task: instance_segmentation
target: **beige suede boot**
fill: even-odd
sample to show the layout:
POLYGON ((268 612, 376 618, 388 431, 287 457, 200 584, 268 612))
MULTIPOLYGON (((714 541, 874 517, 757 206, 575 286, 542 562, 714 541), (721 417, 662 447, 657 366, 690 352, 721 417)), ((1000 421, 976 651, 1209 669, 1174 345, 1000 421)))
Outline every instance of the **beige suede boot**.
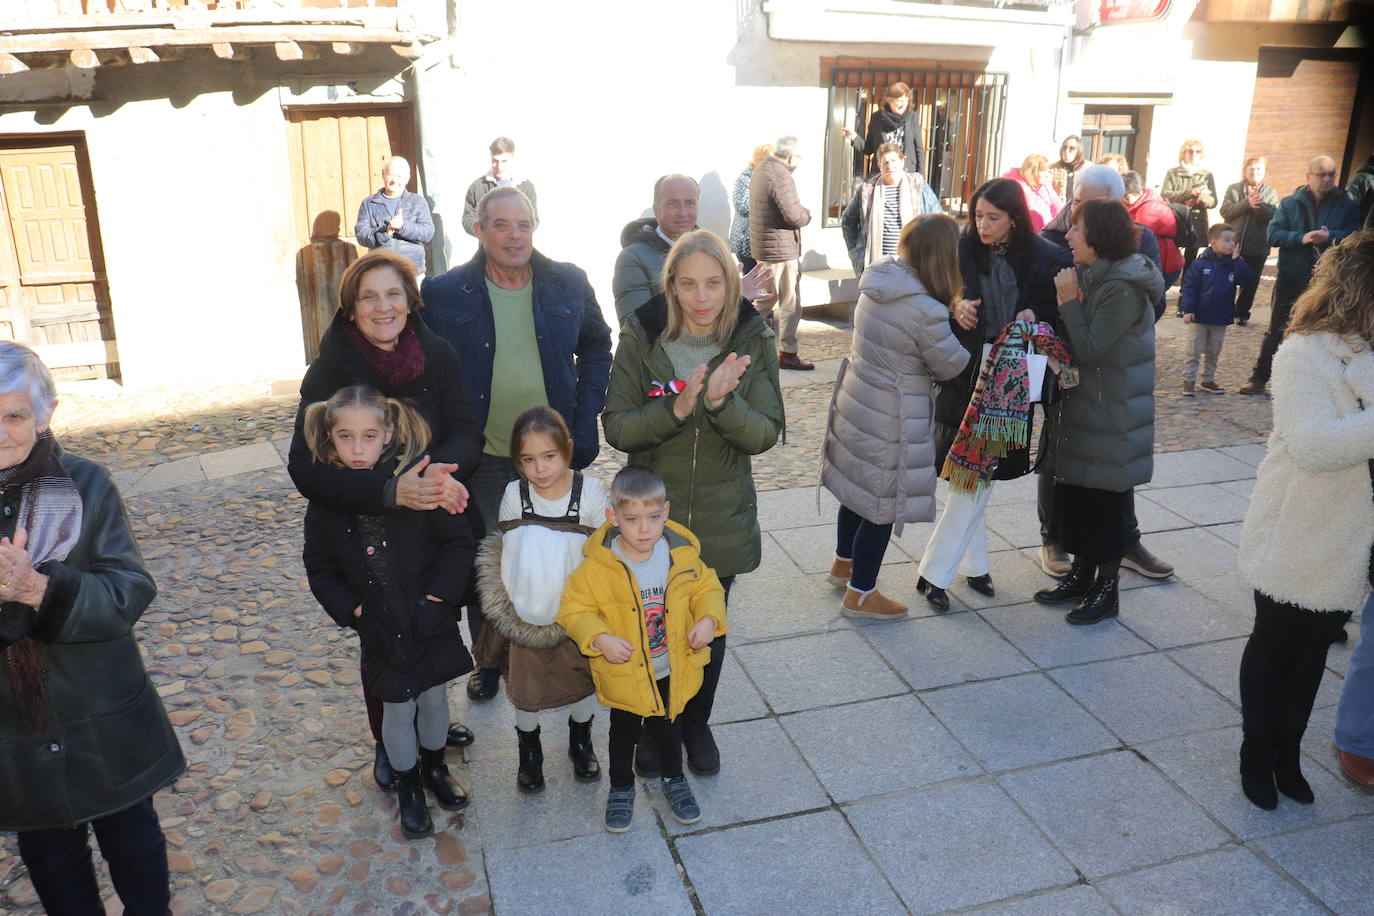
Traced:
POLYGON ((875 589, 864 593, 847 586, 842 603, 841 615, 846 617, 891 620, 907 617, 908 610, 907 606, 886 597, 875 589))
POLYGON ((846 587, 852 574, 852 561, 836 557, 833 562, 827 578, 828 583, 836 587, 846 587))

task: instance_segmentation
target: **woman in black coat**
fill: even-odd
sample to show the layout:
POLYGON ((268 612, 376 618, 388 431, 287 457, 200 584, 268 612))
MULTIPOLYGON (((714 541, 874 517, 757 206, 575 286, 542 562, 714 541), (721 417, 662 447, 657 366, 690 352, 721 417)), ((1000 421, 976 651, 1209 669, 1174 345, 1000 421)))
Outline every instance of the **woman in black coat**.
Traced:
POLYGON ((888 86, 881 105, 871 116, 864 135, 847 127, 842 128, 842 135, 870 158, 875 155, 879 147, 886 143, 896 143, 902 147, 905 159, 905 171, 926 174, 927 151, 918 116, 915 110, 912 89, 902 81, 888 86))
MULTIPOLYGON (((341 280, 340 308, 320 341, 320 355, 305 373, 287 468, 300 493, 310 501, 344 513, 374 515, 395 507, 456 513, 467 508, 467 491, 461 482, 478 466, 483 438, 452 345, 412 317, 422 304, 413 264, 388 250, 376 250, 351 263, 341 280), (386 396, 408 400, 431 426, 431 449, 407 472, 394 477, 384 468, 359 471, 314 462, 303 431, 305 410, 310 404, 327 400, 339 389, 356 384, 371 386, 386 396)), ((364 673, 364 697, 376 748, 374 775, 380 788, 391 789, 395 778, 381 739, 382 705, 367 687, 364 673)), ((461 747, 472 742, 472 733, 457 723, 450 732, 450 743, 461 747)), ((469 519, 478 537, 485 530, 474 512, 469 519)))
MULTIPOLYGON (((959 241, 959 258, 965 297, 953 306, 951 321, 957 339, 973 356, 964 372, 950 381, 937 383, 933 427, 937 474, 943 466, 973 394, 981 370, 983 346, 995 340, 1009 322, 1020 319, 1057 323, 1057 305, 1053 273, 1069 263, 1064 253, 1035 234, 1023 192, 1016 181, 998 177, 977 188, 970 202, 971 220, 959 241)), ((967 576, 971 588, 990 596, 994 588, 986 567, 986 531, 983 514, 989 487, 978 501, 951 494, 922 559, 918 588, 936 610, 948 609, 947 590, 959 568, 967 576)), ((992 480, 1009 480, 1023 476, 1030 471, 1029 448, 1022 448, 997 461, 992 480)))

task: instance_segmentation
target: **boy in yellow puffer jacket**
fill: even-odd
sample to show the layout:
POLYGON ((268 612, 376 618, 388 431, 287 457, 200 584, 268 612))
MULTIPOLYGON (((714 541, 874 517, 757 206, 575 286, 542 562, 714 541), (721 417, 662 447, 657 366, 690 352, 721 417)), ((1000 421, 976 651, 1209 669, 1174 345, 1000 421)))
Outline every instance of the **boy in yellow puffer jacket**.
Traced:
POLYGON ((643 729, 658 745, 663 790, 674 817, 684 825, 698 822, 701 814, 682 770, 682 739, 679 714, 701 686, 703 669, 710 658, 710 641, 726 632, 725 593, 714 571, 701 562, 699 541, 687 529, 668 520, 669 507, 663 480, 646 466, 630 465, 618 472, 611 486, 607 522, 590 537, 583 549, 583 561, 567 580, 557 621, 588 658, 599 700, 611 709, 609 747, 610 788, 604 821, 608 832, 625 833, 632 823, 635 793, 633 763, 635 745, 643 729))

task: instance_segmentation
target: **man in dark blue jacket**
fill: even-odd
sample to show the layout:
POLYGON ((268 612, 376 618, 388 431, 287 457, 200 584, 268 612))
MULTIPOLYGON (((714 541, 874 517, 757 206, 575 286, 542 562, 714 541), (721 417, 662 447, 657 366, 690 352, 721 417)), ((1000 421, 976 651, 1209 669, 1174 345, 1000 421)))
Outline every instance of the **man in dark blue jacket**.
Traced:
MULTIPOLYGON (((612 362, 610 332, 585 272, 572 264, 553 261, 534 250, 533 235, 536 223, 531 202, 518 188, 506 187, 491 190, 478 202, 475 229, 481 247, 470 261, 422 284, 422 321, 455 346, 479 424, 484 427, 483 457, 466 485, 488 529, 494 527, 505 486, 517 476, 510 458, 510 435, 516 417, 527 408, 547 404, 567 420, 574 442, 572 466, 580 470, 593 462, 599 450, 598 418, 603 410, 612 362)), ((480 668, 469 681, 468 694, 476 700, 495 695, 499 672, 480 668)), ((469 628, 475 641, 481 626, 481 615, 470 607, 469 628)))
POLYGON ((381 172, 383 188, 365 199, 360 206, 355 231, 357 243, 367 248, 388 248, 407 258, 416 266, 417 280, 423 280, 426 274, 426 244, 432 239, 435 230, 430 210, 423 196, 406 190, 411 174, 409 163, 404 157, 396 156, 387 160, 381 172))
POLYGON ((1335 161, 1330 156, 1317 156, 1308 163, 1307 182, 1281 201, 1278 210, 1268 226, 1268 241, 1279 249, 1278 263, 1270 324, 1249 381, 1238 389, 1240 394, 1263 394, 1270 377, 1273 357, 1286 332, 1293 303, 1307 287, 1318 258, 1330 247, 1361 227, 1359 207, 1352 198, 1336 185, 1337 169, 1335 161))

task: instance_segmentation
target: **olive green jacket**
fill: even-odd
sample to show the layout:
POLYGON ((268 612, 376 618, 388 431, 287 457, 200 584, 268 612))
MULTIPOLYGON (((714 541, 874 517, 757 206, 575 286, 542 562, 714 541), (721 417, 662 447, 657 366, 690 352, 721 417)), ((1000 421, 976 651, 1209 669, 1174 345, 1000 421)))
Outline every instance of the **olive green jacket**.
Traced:
POLYGON ((672 519, 700 538, 702 560, 722 577, 753 571, 760 563, 761 539, 750 456, 767 451, 776 443, 785 423, 774 334, 746 300, 741 302, 737 327, 726 347, 708 364, 712 372, 731 352, 752 360, 736 388, 715 410, 706 409, 704 396, 687 420, 679 420, 672 409, 672 397, 649 397, 650 390, 675 378, 675 370, 659 339, 666 326, 667 302, 660 294, 632 313, 623 326, 611 374, 603 420, 606 442, 629 455, 632 462, 653 468, 665 481, 672 519))

